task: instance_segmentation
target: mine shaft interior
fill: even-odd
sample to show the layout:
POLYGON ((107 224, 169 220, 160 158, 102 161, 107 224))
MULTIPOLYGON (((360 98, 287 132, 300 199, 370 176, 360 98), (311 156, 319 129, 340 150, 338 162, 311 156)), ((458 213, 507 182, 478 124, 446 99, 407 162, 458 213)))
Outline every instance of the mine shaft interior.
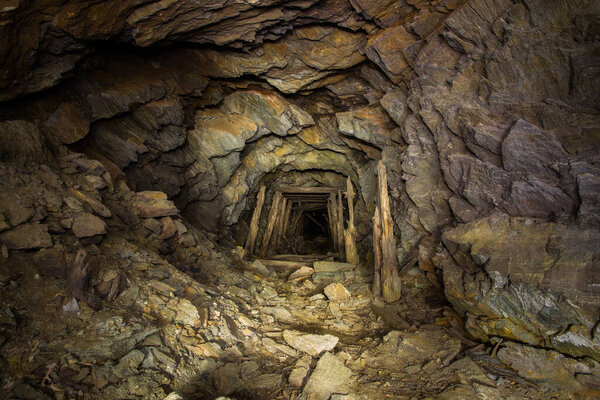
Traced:
POLYGON ((598 399, 600 392, 600 2, 591 0, 258 0, 250 1, 160 0, 0 0, 0 399, 305 400, 598 399))

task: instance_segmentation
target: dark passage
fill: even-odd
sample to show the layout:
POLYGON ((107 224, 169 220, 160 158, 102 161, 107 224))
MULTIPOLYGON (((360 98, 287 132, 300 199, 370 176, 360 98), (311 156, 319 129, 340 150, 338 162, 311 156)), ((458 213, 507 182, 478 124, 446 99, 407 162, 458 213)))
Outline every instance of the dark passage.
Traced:
POLYGON ((327 227, 329 223, 326 215, 323 210, 319 211, 304 213, 303 224, 303 233, 302 237, 304 246, 302 253, 309 254, 325 254, 332 249, 332 244, 331 237, 327 227))

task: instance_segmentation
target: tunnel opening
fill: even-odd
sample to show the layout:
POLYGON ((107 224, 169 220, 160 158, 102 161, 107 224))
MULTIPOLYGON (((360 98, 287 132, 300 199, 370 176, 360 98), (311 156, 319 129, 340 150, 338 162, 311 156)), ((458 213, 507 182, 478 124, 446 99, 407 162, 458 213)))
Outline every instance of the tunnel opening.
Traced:
POLYGON ((327 226, 329 223, 325 209, 318 210, 304 213, 302 225, 302 236, 304 247, 300 252, 306 254, 316 253, 317 254, 325 254, 332 250, 332 242, 329 230, 327 226))

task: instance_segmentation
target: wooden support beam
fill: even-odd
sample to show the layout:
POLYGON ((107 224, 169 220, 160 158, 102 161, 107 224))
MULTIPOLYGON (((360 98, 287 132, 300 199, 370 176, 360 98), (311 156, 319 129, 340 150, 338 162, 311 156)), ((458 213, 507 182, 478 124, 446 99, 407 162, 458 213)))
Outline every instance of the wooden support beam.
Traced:
POLYGON ((282 231, 285 214, 287 206, 287 199, 282 197, 278 213, 273 237, 273 242, 275 249, 279 248, 282 238, 282 231))
POLYGON ((374 268, 373 291, 374 295, 381 296, 381 271, 382 261, 381 238, 381 221, 379 208, 377 205, 373 218, 373 254, 374 268))
POLYGON ((328 205, 328 209, 330 212, 332 228, 332 240, 334 245, 334 249, 337 253, 339 250, 339 246, 337 217, 337 204, 335 198, 335 194, 331 192, 329 199, 328 205))
POLYGON ((287 238, 291 214, 293 203, 290 201, 288 201, 287 205, 284 219, 284 223, 282 231, 283 238, 287 238))
POLYGON ((340 259, 345 259, 345 253, 344 222, 344 216, 342 196, 342 191, 338 189, 337 196, 337 210, 338 208, 337 217, 337 221, 338 243, 340 259))
POLYGON ((246 241, 245 246, 245 254, 248 255, 252 254, 254 251, 258 230, 259 223, 263 205, 265 197, 266 188, 263 184, 260 188, 257 198, 257 203, 254 209, 251 221, 250 228, 246 241))
POLYGON ((272 205, 271 206, 268 217, 267 224, 261 245, 261 252, 260 250, 261 258, 265 256, 269 247, 269 243, 271 238, 276 221, 276 217, 278 213, 279 207, 280 202, 282 197, 281 192, 277 191, 273 197, 272 205))
POLYGON ((346 261, 351 264, 359 264, 360 262, 356 246, 356 229, 354 223, 354 193, 350 177, 347 177, 347 182, 346 195, 349 213, 348 228, 344 232, 345 243, 346 261))
POLYGON ((396 240, 393 230, 393 222, 391 214, 387 183, 386 169, 381 159, 378 164, 378 205, 380 210, 381 232, 382 266, 381 274, 382 276, 382 293, 384 301, 389 302, 396 302, 401 296, 401 283, 398 271, 398 264, 396 252, 396 240))
POLYGON ((312 187, 301 187, 281 186, 277 190, 285 194, 290 194, 295 193, 306 194, 323 193, 328 194, 333 192, 334 193, 338 191, 338 188, 320 186, 312 187))

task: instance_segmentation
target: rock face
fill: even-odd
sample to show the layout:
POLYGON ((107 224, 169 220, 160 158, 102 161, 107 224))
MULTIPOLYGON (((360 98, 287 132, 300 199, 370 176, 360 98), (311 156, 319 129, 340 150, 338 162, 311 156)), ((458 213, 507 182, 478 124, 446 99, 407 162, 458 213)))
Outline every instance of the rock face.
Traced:
POLYGON ((585 355, 600 360, 598 337, 592 335, 600 308, 600 296, 597 288, 600 284, 596 265, 599 254, 593 243, 597 243, 600 238, 598 230, 523 219, 497 217, 486 219, 481 219, 446 232, 442 238, 452 258, 440 255, 433 260, 443 266, 445 291, 447 297, 457 309, 467 315, 466 328, 476 336, 486 340, 490 336, 502 336, 539 346, 550 346, 562 352, 575 356, 585 355), (571 299, 568 303, 560 300, 565 297, 571 299))

